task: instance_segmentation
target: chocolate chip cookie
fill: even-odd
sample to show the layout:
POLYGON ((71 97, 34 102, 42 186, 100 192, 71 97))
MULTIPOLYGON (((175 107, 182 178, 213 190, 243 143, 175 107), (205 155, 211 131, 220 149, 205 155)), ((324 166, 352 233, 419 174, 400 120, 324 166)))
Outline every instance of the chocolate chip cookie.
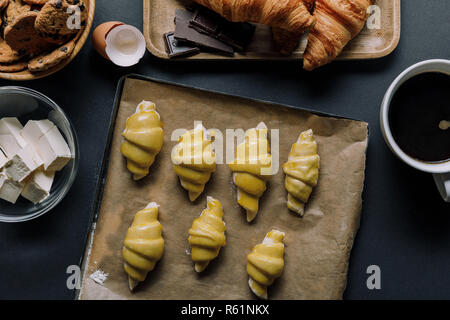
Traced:
POLYGON ((16 20, 5 28, 4 39, 11 48, 22 54, 30 56, 35 56, 53 49, 54 48, 54 44, 49 43, 38 34, 34 26, 38 13, 31 11, 17 17, 16 20))
POLYGON ((35 24, 35 28, 42 37, 47 38, 49 42, 59 43, 68 41, 79 32, 81 28, 85 25, 87 17, 87 10, 83 0, 49 0, 42 8, 38 15, 35 24))
POLYGON ((17 51, 13 49, 1 38, 0 39, 0 63, 10 63, 15 62, 19 60, 23 57, 23 54, 21 54, 17 51))
POLYGON ((27 4, 26 4, 21 0, 10 0, 8 7, 6 9, 4 18, 4 22, 5 26, 6 26, 13 23, 16 19, 19 16, 30 11, 31 10, 31 6, 27 4))
POLYGON ((23 70, 27 69, 28 65, 28 63, 26 62, 16 62, 18 63, 6 64, 0 64, 0 72, 10 73, 23 71, 23 70))
POLYGON ((43 5, 49 1, 50 0, 22 0, 26 3, 30 5, 36 5, 40 6, 43 5))
POLYGON ((64 60, 70 57, 75 47, 75 41, 73 40, 68 43, 56 49, 51 53, 39 56, 29 61, 28 65, 28 69, 32 72, 38 72, 45 71, 57 65, 64 60))

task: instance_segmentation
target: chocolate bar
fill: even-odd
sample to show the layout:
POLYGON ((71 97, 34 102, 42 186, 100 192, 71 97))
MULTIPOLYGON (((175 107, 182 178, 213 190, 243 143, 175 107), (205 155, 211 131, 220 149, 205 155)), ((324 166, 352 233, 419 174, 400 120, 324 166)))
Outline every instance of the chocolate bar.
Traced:
POLYGON ((179 41, 186 42, 199 47, 229 56, 234 56, 234 51, 232 47, 215 38, 200 32, 190 27, 190 23, 189 23, 192 19, 194 14, 191 12, 185 10, 177 9, 175 21, 176 25, 174 37, 179 41))
POLYGON ((174 32, 171 32, 164 34, 164 38, 166 46, 166 50, 168 54, 169 58, 181 57, 185 57, 194 55, 199 53, 200 49, 197 47, 188 44, 184 44, 177 40, 174 36, 174 32))
POLYGON ((203 7, 198 7, 194 13, 194 15, 190 22, 190 26, 199 32, 209 35, 233 47, 237 51, 244 51, 251 41, 255 31, 255 26, 249 23, 243 23, 231 22, 214 12, 203 7))

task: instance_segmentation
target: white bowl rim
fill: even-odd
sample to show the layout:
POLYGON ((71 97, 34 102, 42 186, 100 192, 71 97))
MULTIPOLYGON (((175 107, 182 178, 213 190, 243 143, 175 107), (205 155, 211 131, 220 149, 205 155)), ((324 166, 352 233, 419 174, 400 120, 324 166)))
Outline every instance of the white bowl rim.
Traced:
POLYGON ((74 161, 72 169, 70 173, 68 183, 64 185, 63 189, 56 198, 45 207, 34 213, 14 216, 0 214, 0 222, 15 223, 29 221, 37 218, 47 213, 56 207, 65 197, 71 188, 74 182, 78 172, 80 155, 78 139, 72 123, 61 107, 45 95, 35 90, 29 88, 18 86, 2 86, 0 89, 0 95, 5 94, 16 93, 30 95, 43 101, 63 116, 64 121, 66 121, 70 130, 68 139, 72 139, 74 146, 74 161))
POLYGON ((411 78, 420 74, 430 72, 437 72, 450 75, 450 60, 442 59, 430 59, 414 64, 402 72, 393 82, 390 86, 385 95, 382 102, 380 112, 380 122, 382 133, 387 144, 393 153, 403 161, 412 167, 425 172, 438 174, 450 172, 450 160, 438 163, 431 163, 423 162, 413 158, 405 153, 398 145, 393 137, 389 123, 389 112, 392 98, 401 85, 411 78), (449 70, 443 70, 442 66, 444 66, 449 70))

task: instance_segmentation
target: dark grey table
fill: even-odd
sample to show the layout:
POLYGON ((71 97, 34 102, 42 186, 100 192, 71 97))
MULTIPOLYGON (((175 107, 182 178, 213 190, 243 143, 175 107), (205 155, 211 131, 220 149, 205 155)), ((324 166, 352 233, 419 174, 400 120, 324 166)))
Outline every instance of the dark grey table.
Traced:
MULTIPOLYGON (((387 149, 380 132, 378 119, 380 102, 388 85, 404 69, 417 61, 434 58, 450 58, 449 29, 450 1, 434 0, 402 0, 402 36, 398 47, 394 53, 380 60, 357 62, 338 62, 312 73, 302 72, 300 62, 230 62, 198 63, 166 62, 147 55, 138 66, 126 69, 116 67, 99 57, 94 51, 89 40, 84 49, 68 67, 53 76, 38 81, 19 83, 0 80, 0 85, 21 85, 35 89, 51 97, 65 109, 77 129, 81 148, 81 164, 77 180, 66 199, 51 213, 34 221, 20 224, 0 224, 0 298, 72 299, 75 293, 66 287, 66 267, 79 263, 83 253, 107 136, 116 85, 120 77, 129 73, 136 73, 208 89, 312 109, 367 121, 371 125, 361 226, 356 239, 350 262, 348 285, 345 295, 347 299, 450 298, 450 278, 447 273, 450 266, 450 205, 443 202, 435 188, 431 175, 413 170, 396 159, 387 149), (366 285, 368 266, 374 264, 381 267, 381 290, 369 291, 366 285)), ((142 28, 142 0, 97 0, 95 26, 104 21, 119 20, 142 28)))

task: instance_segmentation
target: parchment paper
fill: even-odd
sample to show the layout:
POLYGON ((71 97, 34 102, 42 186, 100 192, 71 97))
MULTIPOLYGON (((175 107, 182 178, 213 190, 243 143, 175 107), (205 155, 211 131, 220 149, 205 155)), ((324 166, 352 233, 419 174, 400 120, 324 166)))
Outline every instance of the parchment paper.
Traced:
POLYGON ((357 121, 317 116, 309 112, 170 85, 128 78, 125 82, 112 143, 109 168, 99 217, 80 295, 80 299, 255 299, 248 287, 248 276, 246 272, 246 256, 272 227, 286 232, 285 270, 283 274, 269 290, 269 299, 341 299, 346 283, 349 256, 359 224, 368 132, 367 123, 357 121), (286 194, 282 169, 270 181, 268 188, 260 202, 260 211, 254 223, 248 225, 244 211, 236 204, 236 190, 232 184, 230 171, 226 165, 219 165, 204 192, 194 204, 190 203, 187 193, 181 186, 171 164, 171 149, 177 143, 170 140, 173 130, 180 128, 193 129, 194 120, 202 120, 205 127, 220 129, 225 134, 225 128, 252 128, 263 120, 270 129, 280 128, 280 165, 286 161, 292 144, 296 141, 300 132, 312 128, 318 143, 321 160, 320 179, 302 218, 290 213, 286 206, 286 194), (130 293, 122 263, 121 250, 126 232, 135 214, 153 200, 160 204, 160 215, 165 243, 165 252, 163 258, 134 293, 130 293), (126 120, 135 110, 137 104, 143 99, 155 102, 165 125, 165 144, 147 178, 135 183, 126 168, 126 161, 120 153, 121 136, 126 120), (225 213, 227 244, 202 275, 195 273, 191 259, 187 237, 189 228, 205 207, 207 194, 222 201, 225 213), (99 268, 110 275, 102 286, 96 283, 88 276, 99 268))

